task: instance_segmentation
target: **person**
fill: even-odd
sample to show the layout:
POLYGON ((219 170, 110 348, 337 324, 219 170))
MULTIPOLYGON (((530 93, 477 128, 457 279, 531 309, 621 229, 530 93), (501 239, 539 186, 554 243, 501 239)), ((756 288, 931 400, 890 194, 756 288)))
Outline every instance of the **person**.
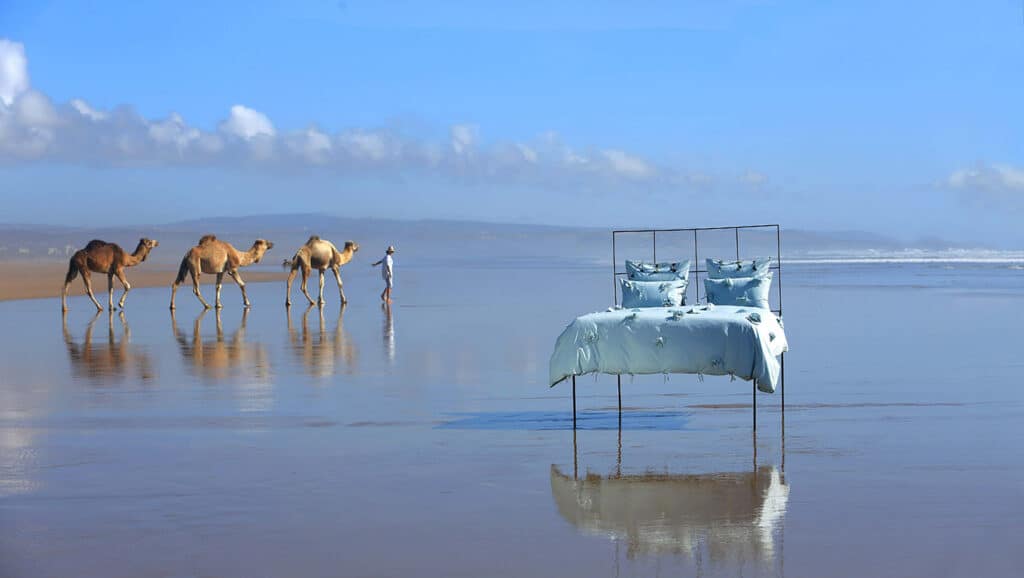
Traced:
POLYGON ((393 245, 387 248, 385 257, 378 261, 372 264, 372 266, 382 265, 382 277, 385 283, 385 288, 381 295, 382 301, 387 304, 392 304, 391 294, 393 283, 393 260, 392 255, 396 252, 393 245))

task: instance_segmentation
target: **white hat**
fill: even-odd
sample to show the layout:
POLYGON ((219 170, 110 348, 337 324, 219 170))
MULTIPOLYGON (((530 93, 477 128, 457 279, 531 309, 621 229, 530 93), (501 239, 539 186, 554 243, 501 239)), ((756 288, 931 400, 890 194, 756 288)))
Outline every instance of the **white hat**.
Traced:
POLYGON ((389 245, 386 251, 388 253, 394 253, 395 251, 395 249, 393 245, 389 245))

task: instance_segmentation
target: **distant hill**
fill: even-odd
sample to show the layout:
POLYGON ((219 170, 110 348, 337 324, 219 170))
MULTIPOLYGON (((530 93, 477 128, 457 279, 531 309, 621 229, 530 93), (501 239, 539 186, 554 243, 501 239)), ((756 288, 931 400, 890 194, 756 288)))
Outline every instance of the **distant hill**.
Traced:
MULTIPOLYGON (((340 243, 350 239, 361 243, 360 258, 378 257, 387 245, 394 244, 405 262, 428 266, 435 263, 511 266, 518 260, 534 262, 546 260, 554 266, 594 266, 611 262, 611 238, 610 229, 464 221, 371 219, 313 214, 286 214, 205 218, 158 225, 93 229, 44 225, 0 224, 0 260, 24 259, 39 260, 67 259, 67 254, 96 238, 116 242, 131 250, 141 236, 156 238, 162 244, 150 257, 155 263, 176 264, 184 253, 202 234, 213 233, 245 250, 257 237, 273 241, 276 245, 262 266, 278 265, 313 234, 340 243)), ((924 239, 910 242, 868 232, 854 231, 827 232, 783 229, 782 254, 788 259, 927 258, 995 258, 1013 254, 986 247, 957 247, 940 239, 924 239)), ((693 258, 692 233, 666 233, 658 235, 658 260, 693 258)), ((731 231, 700 233, 701 256, 733 257, 735 234, 731 231)), ((775 232, 742 231, 740 256, 775 255, 775 232)), ((649 234, 620 235, 617 244, 617 258, 653 258, 649 234)))

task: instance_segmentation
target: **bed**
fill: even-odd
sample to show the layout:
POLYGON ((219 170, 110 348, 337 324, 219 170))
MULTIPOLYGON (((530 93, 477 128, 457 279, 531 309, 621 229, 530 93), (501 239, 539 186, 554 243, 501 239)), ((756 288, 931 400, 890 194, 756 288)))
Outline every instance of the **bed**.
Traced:
POLYGON ((752 382, 753 427, 756 431, 756 392, 771 393, 782 390, 781 406, 784 413, 784 353, 789 349, 782 318, 781 230, 778 224, 707 228, 620 230, 612 231, 614 306, 604 311, 585 314, 574 319, 557 338, 549 363, 549 386, 568 380, 572 383, 574 429, 576 425, 576 376, 601 373, 616 376, 621 420, 621 376, 691 374, 699 376, 722 376, 752 382), (658 235, 692 235, 693 258, 665 264, 658 262, 658 235), (626 261, 626 270, 619 270, 617 250, 622 235, 649 235, 651 250, 650 263, 626 261), (735 260, 705 259, 701 266, 700 236, 711 232, 728 235, 735 260), (741 260, 741 233, 773 241, 774 256, 741 260))
POLYGON ((616 375, 685 374, 728 376, 754 382, 761 392, 774 393, 780 380, 781 366, 778 358, 788 347, 781 320, 773 312, 753 307, 703 304, 694 306, 638 308, 631 309, 617 308, 578 317, 558 336, 549 365, 549 383, 553 386, 576 375, 599 373, 616 375))

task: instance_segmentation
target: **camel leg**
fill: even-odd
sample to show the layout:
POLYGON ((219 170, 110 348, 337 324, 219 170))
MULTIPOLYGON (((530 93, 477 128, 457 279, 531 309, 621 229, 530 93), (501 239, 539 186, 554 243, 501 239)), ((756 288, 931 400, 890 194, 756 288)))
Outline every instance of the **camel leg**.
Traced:
POLYGON ((211 307, 207 301, 203 297, 200 291, 199 278, 200 274, 197 270, 193 269, 190 273, 193 285, 193 293, 203 305, 205 309, 210 309, 211 307))
POLYGON ((119 301, 119 307, 123 309, 125 305, 126 298, 128 293, 132 288, 130 284, 127 280, 124 270, 118 270, 116 274, 118 279, 122 285, 124 289, 124 291, 119 301))
POLYGON ((343 305, 347 304, 347 300, 344 293, 342 280, 340 276, 340 272, 339 267, 336 266, 332 268, 338 286, 341 303, 343 305))
POLYGON ((82 269, 81 273, 86 290, 88 295, 96 307, 98 311, 102 311, 104 309, 95 297, 92 290, 91 279, 91 275, 87 269, 82 269))
POLYGON ((306 267, 302 267, 302 279, 300 287, 310 306, 314 304, 314 302, 310 295, 309 295, 307 287, 308 277, 310 273, 310 269, 306 267))
POLYGON ((319 273, 319 292, 317 304, 322 306, 325 302, 323 296, 325 281, 324 270, 320 268, 319 273))
POLYGON ((287 280, 286 306, 286 307, 291 305, 290 294, 293 282, 296 276, 297 272, 297 268, 293 268, 289 273, 287 280))
POLYGON ((239 272, 237 270, 233 271, 228 271, 228 273, 232 278, 238 285, 241 291, 243 298, 243 303, 246 308, 250 307, 251 304, 247 296, 246 288, 244 280, 241 277, 239 272))
POLYGON ((218 310, 222 308, 221 295, 224 274, 225 273, 221 272, 216 274, 215 301, 215 306, 218 310))
POLYGON ((108 281, 108 310, 112 312, 114 310, 113 289, 113 283, 114 273, 107 273, 108 281))

